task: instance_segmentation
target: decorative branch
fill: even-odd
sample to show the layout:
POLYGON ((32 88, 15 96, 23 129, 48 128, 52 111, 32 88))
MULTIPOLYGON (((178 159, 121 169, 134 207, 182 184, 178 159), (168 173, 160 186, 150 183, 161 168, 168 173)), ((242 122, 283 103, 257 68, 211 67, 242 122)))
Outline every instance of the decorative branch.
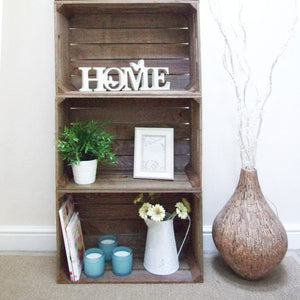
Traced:
POLYGON ((265 93, 260 92, 258 87, 253 77, 251 67, 247 57, 248 46, 247 41, 247 29, 243 19, 243 12, 245 1, 228 1, 224 4, 224 1, 218 0, 209 0, 209 7, 213 17, 224 40, 223 64, 226 71, 233 82, 237 103, 238 127, 238 135, 239 139, 242 168, 250 170, 255 169, 257 144, 261 130, 263 119, 263 112, 272 92, 273 84, 273 74, 278 61, 285 51, 292 37, 298 21, 297 10, 297 0, 294 0, 294 10, 296 14, 288 31, 286 39, 273 60, 268 73, 267 87, 265 93), (233 24, 234 18, 229 22, 222 21, 222 14, 221 3, 233 9, 237 9, 236 24, 233 24), (255 97, 251 96, 249 90, 255 91, 255 97), (233 2, 235 4, 230 6, 233 2))

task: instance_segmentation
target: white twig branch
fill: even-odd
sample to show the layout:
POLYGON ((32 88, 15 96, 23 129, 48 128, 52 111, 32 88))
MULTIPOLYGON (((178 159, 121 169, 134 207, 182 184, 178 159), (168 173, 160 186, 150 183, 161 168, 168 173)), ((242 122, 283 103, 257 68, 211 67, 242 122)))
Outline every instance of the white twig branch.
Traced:
POLYGON ((238 20, 236 25, 226 23, 222 18, 222 13, 220 0, 209 0, 209 7, 213 17, 224 40, 223 64, 225 69, 233 83, 237 100, 238 124, 238 132, 240 147, 240 152, 242 168, 247 169, 254 169, 255 165, 257 144, 261 129, 263 118, 263 112, 266 104, 272 92, 273 84, 273 76, 274 70, 280 58, 286 49, 295 29, 298 20, 297 13, 297 0, 294 0, 296 15, 289 31, 288 30, 287 38, 272 62, 268 75, 267 88, 264 96, 262 96, 251 75, 251 68, 248 62, 247 55, 247 32, 243 20, 243 16, 244 0, 237 1, 239 5, 237 19, 238 20), (249 95, 249 84, 255 92, 255 99, 249 95))

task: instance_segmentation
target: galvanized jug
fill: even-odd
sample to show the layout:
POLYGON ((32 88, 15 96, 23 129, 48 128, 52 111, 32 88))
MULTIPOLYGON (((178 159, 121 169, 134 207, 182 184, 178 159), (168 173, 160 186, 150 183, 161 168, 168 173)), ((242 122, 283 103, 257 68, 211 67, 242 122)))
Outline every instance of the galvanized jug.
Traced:
POLYGON ((168 275, 173 273, 177 271, 179 267, 179 256, 189 231, 191 223, 191 220, 188 216, 189 224, 185 236, 178 252, 177 251, 174 231, 173 222, 173 218, 165 221, 157 222, 148 219, 144 220, 148 228, 144 258, 144 266, 146 270, 153 274, 160 275, 168 275))

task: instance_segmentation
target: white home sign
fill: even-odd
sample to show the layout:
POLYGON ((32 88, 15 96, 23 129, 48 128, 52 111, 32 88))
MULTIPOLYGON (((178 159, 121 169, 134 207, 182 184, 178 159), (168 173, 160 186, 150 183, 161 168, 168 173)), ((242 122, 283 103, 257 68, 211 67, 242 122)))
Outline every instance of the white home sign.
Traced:
POLYGON ((169 68, 157 67, 145 67, 144 60, 140 59, 137 64, 133 62, 129 63, 130 67, 126 67, 118 68, 114 67, 110 68, 100 67, 78 67, 82 72, 82 88, 79 90, 83 92, 88 92, 92 91, 96 92, 105 91, 128 91, 132 90, 136 91, 138 90, 142 91, 155 90, 170 90, 170 82, 165 82, 165 74, 169 74, 169 68), (96 71, 96 77, 90 78, 88 73, 92 69, 96 71), (92 90, 89 86, 89 82, 96 82, 96 88, 92 90), (111 75, 109 75, 113 73, 118 75, 118 81, 115 81, 111 75), (152 77, 151 83, 149 83, 149 77, 150 73, 152 77), (135 76, 134 71, 138 73, 135 76))

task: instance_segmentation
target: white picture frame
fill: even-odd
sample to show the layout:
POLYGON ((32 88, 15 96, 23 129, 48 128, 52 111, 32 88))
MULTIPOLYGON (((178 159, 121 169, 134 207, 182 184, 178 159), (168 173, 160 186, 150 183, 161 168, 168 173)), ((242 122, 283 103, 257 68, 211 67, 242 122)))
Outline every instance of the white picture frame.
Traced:
POLYGON ((174 128, 158 128, 136 127, 135 130, 134 155, 134 172, 133 177, 136 178, 153 179, 174 180, 174 128))

